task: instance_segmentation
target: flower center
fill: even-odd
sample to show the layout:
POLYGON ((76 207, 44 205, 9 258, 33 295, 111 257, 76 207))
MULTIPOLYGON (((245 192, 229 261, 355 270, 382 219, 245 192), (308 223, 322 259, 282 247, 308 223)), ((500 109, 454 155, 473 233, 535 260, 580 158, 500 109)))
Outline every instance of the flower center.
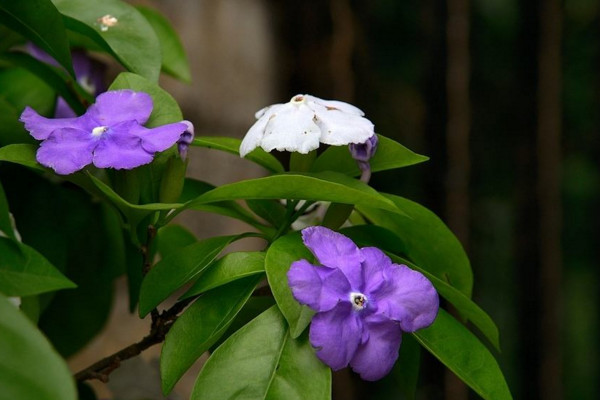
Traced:
POLYGON ((296 104, 301 104, 305 102, 306 101, 304 96, 302 95, 295 95, 290 101, 291 103, 296 104))
POLYGON ((108 127, 106 126, 97 126, 99 127, 95 127, 92 131, 92 136, 94 137, 98 137, 105 133, 108 129, 108 127))
POLYGON ((350 300, 354 309, 358 311, 363 310, 367 305, 368 301, 367 297, 363 294, 358 292, 351 292, 350 295, 350 300))

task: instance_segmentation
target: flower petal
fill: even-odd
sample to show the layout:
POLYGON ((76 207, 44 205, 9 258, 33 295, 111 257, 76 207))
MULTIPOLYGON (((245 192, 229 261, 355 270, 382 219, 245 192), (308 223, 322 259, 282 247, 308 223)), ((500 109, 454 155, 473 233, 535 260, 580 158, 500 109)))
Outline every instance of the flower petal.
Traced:
POLYGON ((343 112, 360 116, 364 116, 364 112, 358 108, 350 104, 343 102, 335 100, 326 100, 310 95, 304 95, 304 96, 311 106, 315 103, 322 106, 329 108, 334 108, 343 112))
POLYGON ((309 338, 310 342, 317 350, 316 354, 321 360, 335 370, 338 370, 347 366, 350 361, 354 356, 362 337, 363 328, 363 324, 358 314, 352 311, 352 306, 348 303, 340 303, 330 311, 319 313, 314 316, 310 327, 309 338))
POLYGON ((348 295, 351 290, 350 285, 346 277, 339 269, 311 265, 307 260, 300 260, 293 263, 287 274, 289 285, 296 300, 302 304, 308 305, 312 309, 319 312, 328 311, 334 307, 341 301, 348 301, 348 295))
POLYGON ((154 128, 146 128, 140 125, 136 125, 131 129, 130 133, 135 136, 141 139, 141 143, 144 150, 149 153, 161 152, 167 149, 177 143, 181 136, 189 127, 183 122, 164 125, 154 128))
POLYGON ((146 123, 152 111, 153 107, 152 98, 147 93, 141 92, 135 92, 131 90, 118 90, 116 91, 110 91, 100 94, 97 98, 96 103, 89 108, 86 114, 92 118, 101 126, 111 126, 122 122, 135 120, 140 124, 146 123))
POLYGON ((352 143, 363 143, 374 135, 374 125, 367 119, 355 114, 348 113, 335 109, 327 109, 326 107, 315 105, 315 110, 317 117, 316 123, 322 131, 320 139, 322 143, 333 145, 344 145, 352 143))
POLYGON ((239 151, 241 157, 243 157, 252 151, 257 147, 261 145, 261 141, 264 135, 265 128, 269 120, 269 115, 264 115, 256 121, 248 131, 245 136, 241 143, 239 151))
POLYGON ((367 247, 359 249, 364 259, 362 266, 362 270, 364 282, 365 282, 364 293, 368 295, 376 291, 385 284, 384 269, 390 266, 392 263, 389 257, 379 249, 374 247, 367 247))
POLYGON ((313 122, 314 112, 305 104, 294 104, 289 103, 273 109, 273 113, 268 117, 270 110, 261 118, 269 117, 260 145, 264 150, 269 151, 276 149, 280 151, 293 151, 305 154, 319 147, 319 139, 321 132, 318 126, 313 122))
POLYGON ((437 315, 439 304, 439 297, 431 282, 421 273, 413 270, 404 265, 391 264, 384 269, 383 273, 388 284, 373 293, 377 300, 378 312, 400 323, 401 329, 406 332, 411 332, 431 325, 437 315))
POLYGON ((93 154, 93 161, 94 165, 100 168, 131 169, 151 162, 154 156, 143 149, 142 144, 142 139, 131 132, 137 128, 137 123, 133 121, 122 123, 112 127, 99 139, 93 154))
POLYGON ((71 128, 55 129, 42 143, 36 154, 37 161, 41 164, 52 169, 59 174, 65 175, 70 174, 83 168, 92 162, 92 151, 95 144, 90 134, 82 130, 71 128))
POLYGON ((302 232, 303 243, 308 247, 322 265, 333 268, 339 268, 347 278, 353 290, 358 291, 364 290, 364 284, 361 264, 363 257, 359 249, 348 237, 321 226, 307 227, 302 232))
POLYGON ((26 129, 35 139, 40 140, 47 139, 54 130, 62 128, 71 128, 85 130, 85 126, 82 122, 81 118, 62 118, 50 119, 39 115, 36 111, 29 107, 26 107, 20 116, 19 120, 24 123, 26 129))
POLYGON ((365 329, 369 331, 369 337, 367 341, 359 346, 354 356, 350 362, 350 365, 355 372, 359 373, 362 379, 370 381, 374 381, 382 378, 389 373, 398 357, 401 341, 402 331, 398 323, 391 321, 372 321, 368 318, 363 321, 365 325, 365 329))

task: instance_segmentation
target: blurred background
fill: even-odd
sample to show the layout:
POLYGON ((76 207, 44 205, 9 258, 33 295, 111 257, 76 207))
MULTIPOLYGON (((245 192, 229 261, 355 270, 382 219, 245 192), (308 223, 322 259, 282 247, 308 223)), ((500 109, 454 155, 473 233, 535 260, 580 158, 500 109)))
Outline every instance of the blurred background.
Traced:
MULTIPOLYGON (((148 0, 131 2, 162 10, 180 33, 192 67, 193 84, 186 85, 165 77, 161 84, 176 97, 187 119, 194 122, 197 134, 242 137, 254 121, 254 112, 268 104, 286 102, 298 92, 349 102, 364 110, 379 132, 430 158, 430 162, 397 171, 374 174, 373 187, 418 201, 441 216, 461 240, 470 257, 475 277, 474 298, 499 326, 502 349, 498 359, 516 399, 593 399, 600 393, 599 349, 600 169, 600 3, 594 0, 465 0, 377 1, 323 0, 284 1, 262 0, 148 0)), ((264 172, 235 157, 206 149, 193 149, 190 174, 216 184, 259 176, 264 172)), ((476 398, 425 353, 418 399, 461 399, 476 398)), ((353 380, 344 372, 335 375, 334 396, 339 399, 398 398, 392 390, 384 390, 353 380)), ((185 223, 201 237, 238 231, 239 227, 224 218, 186 214, 185 223)), ((92 346, 116 339, 109 329, 126 323, 112 318, 108 329, 92 346)), ((134 340, 142 337, 147 327, 129 329, 134 340)), ((89 360, 75 358, 72 362, 84 368, 89 360)), ((128 337, 116 349, 132 342, 128 337)))

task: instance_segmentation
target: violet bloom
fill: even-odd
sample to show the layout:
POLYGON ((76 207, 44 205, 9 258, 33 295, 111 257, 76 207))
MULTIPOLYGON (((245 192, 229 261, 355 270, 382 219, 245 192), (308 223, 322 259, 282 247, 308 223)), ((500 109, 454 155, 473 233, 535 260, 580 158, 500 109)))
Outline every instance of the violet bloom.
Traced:
POLYGON ((118 90, 106 92, 97 97, 96 103, 89 107, 84 115, 74 118, 61 118, 51 119, 43 117, 29 107, 25 108, 20 119, 33 137, 43 141, 37 152, 36 158, 39 163, 53 169, 59 174, 66 175, 79 170, 92 163, 99 168, 131 169, 152 162, 154 153, 166 150, 177 142, 189 126, 182 122, 169 124, 150 129, 143 126, 148 120, 153 108, 152 98, 146 93, 129 90, 118 90))
POLYGON ((321 265, 317 266, 310 264, 306 259, 293 262, 288 273, 288 280, 293 294, 297 301, 308 306, 318 313, 312 319, 309 337, 311 343, 317 350, 317 356, 335 371, 350 365, 364 380, 377 380, 389 373, 398 357, 402 332, 413 332, 432 324, 438 312, 439 301, 437 293, 430 281, 420 273, 405 266, 395 264, 379 249, 372 247, 359 248, 347 237, 323 227, 308 227, 302 231, 303 242, 316 257, 321 265))
POLYGON ((377 135, 373 134, 366 142, 355 144, 353 143, 349 144, 349 148, 351 155, 356 161, 362 173, 361 180, 366 183, 370 180, 371 172, 369 160, 373 157, 376 152, 378 144, 378 140, 377 135))
POLYGON ((187 125, 187 127, 184 133, 183 132, 177 142, 178 150, 180 156, 184 161, 187 157, 188 149, 193 140, 195 135, 194 130, 194 125, 189 121, 185 120, 181 122, 187 125))

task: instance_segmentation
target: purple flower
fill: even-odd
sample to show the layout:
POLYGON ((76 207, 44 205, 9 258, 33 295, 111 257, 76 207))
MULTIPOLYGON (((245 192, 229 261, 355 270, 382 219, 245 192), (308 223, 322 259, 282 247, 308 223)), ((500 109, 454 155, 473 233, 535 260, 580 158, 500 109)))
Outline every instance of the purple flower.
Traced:
POLYGON ((438 312, 439 301, 437 293, 430 281, 420 273, 405 266, 395 264, 379 249, 372 247, 359 248, 347 237, 323 227, 308 227, 302 231, 303 242, 316 257, 321 265, 317 266, 310 264, 306 259, 293 262, 288 273, 288 280, 293 294, 297 301, 308 306, 318 313, 312 319, 309 337, 311 343, 317 350, 317 356, 335 371, 350 365, 364 380, 377 380, 388 374, 398 357, 402 332, 411 332, 431 325, 438 312))
POLYGON ((180 138, 177 142, 178 147, 178 151, 180 156, 184 161, 187 157, 187 154, 189 146, 192 142, 194 138, 194 127, 192 123, 186 120, 182 121, 187 127, 185 132, 181 134, 180 138))
POLYGON ((349 144, 349 150, 352 156, 356 161, 359 167, 362 172, 361 180, 366 183, 370 180, 371 172, 369 160, 373 157, 376 152, 378 144, 378 139, 376 134, 375 134, 365 141, 366 142, 355 144, 353 143, 349 144))
POLYGON ((33 137, 43 141, 37 152, 36 158, 39 163, 53 169, 59 174, 69 174, 79 170, 92 163, 99 168, 131 169, 151 162, 155 152, 163 151, 175 144, 189 127, 183 122, 173 123, 150 129, 143 126, 147 121, 152 111, 153 105, 150 95, 130 90, 108 91, 97 97, 96 103, 89 107, 84 115, 74 118, 61 118, 51 119, 43 117, 29 107, 25 108, 20 119, 33 137))

